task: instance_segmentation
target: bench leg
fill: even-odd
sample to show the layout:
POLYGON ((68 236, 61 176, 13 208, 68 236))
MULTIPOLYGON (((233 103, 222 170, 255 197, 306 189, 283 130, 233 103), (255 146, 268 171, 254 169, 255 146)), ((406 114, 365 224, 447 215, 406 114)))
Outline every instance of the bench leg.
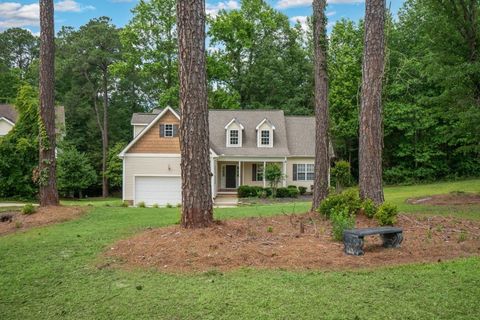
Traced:
POLYGON ((381 235, 383 242, 383 246, 386 248, 399 248, 403 240, 403 233, 401 232, 398 233, 388 234, 381 235))
POLYGON ((355 235, 349 234, 345 234, 344 237, 344 250, 346 254, 359 256, 364 254, 363 247, 364 241, 363 237, 359 237, 355 235))

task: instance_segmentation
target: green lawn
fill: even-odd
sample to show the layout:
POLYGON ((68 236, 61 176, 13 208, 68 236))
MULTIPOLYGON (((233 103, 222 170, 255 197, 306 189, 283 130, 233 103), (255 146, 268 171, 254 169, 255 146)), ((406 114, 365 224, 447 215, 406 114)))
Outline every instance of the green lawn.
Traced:
MULTIPOLYGON (((294 319, 477 319, 480 314, 480 257, 447 262, 350 272, 295 272, 278 270, 262 271, 246 269, 223 274, 216 272, 191 275, 170 275, 151 271, 139 270, 130 272, 96 267, 101 261, 99 255, 118 239, 131 235, 147 227, 166 226, 179 221, 178 209, 152 209, 109 207, 99 202, 88 214, 77 220, 0 238, 0 319, 294 319)), ((403 211, 437 212, 429 207, 415 208, 403 204, 405 198, 452 191, 480 191, 480 180, 430 185, 386 188, 387 199, 400 205, 403 211)), ((306 211, 308 203, 297 203, 222 209, 216 209, 215 216, 221 219, 306 211)), ((442 214, 458 214, 458 212, 441 209, 442 214)), ((478 208, 465 215, 480 215, 478 208)))

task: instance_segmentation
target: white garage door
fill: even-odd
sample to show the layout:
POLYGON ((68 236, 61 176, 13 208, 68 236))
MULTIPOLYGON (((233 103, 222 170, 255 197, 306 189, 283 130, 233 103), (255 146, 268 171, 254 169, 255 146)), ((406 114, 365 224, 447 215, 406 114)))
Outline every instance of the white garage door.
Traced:
POLYGON ((135 205, 143 201, 148 207, 156 204, 163 206, 167 204, 176 205, 181 203, 181 177, 135 177, 135 205))

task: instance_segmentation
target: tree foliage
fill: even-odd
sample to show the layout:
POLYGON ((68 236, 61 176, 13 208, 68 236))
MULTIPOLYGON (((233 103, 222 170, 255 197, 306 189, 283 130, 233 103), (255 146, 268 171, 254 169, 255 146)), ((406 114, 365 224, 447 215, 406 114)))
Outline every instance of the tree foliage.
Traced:
POLYGON ((70 145, 65 145, 59 150, 57 161, 57 168, 58 188, 62 195, 67 196, 73 196, 77 194, 81 195, 82 192, 91 186, 96 182, 97 176, 95 171, 85 154, 77 151, 75 147, 70 145))

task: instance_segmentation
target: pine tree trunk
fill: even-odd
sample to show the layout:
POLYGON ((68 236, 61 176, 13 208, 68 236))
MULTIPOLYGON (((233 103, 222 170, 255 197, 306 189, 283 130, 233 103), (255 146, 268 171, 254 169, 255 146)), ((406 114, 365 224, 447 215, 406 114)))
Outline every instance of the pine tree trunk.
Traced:
POLYGON ((382 159, 383 137, 382 108, 382 86, 384 70, 385 50, 385 37, 384 33, 385 23, 385 0, 366 0, 365 32, 362 74, 362 89, 360 114, 359 145, 359 173, 360 195, 362 199, 368 198, 379 204, 383 202, 384 198, 382 182, 382 159))
POLYGON ((186 228, 198 228, 210 226, 213 221, 213 208, 211 188, 211 177, 209 151, 209 135, 207 93, 205 44, 205 21, 206 17, 204 0, 177 0, 177 10, 179 54, 180 99, 181 119, 179 132, 181 144, 182 202, 182 210, 181 225, 186 228))
POLYGON ((106 198, 109 194, 109 190, 108 179, 106 175, 107 166, 108 148, 108 107, 109 103, 108 98, 108 82, 107 69, 105 69, 103 75, 103 120, 102 153, 102 197, 106 198))
POLYGON ((54 8, 52 0, 40 0, 40 58, 39 93, 40 97, 39 110, 39 114, 41 122, 39 141, 39 191, 40 205, 45 206, 58 205, 59 201, 56 183, 56 163, 55 152, 56 148, 55 125, 54 73, 54 62, 55 54, 54 31, 54 8))
POLYGON ((314 44, 314 49, 315 59, 314 63, 315 67, 314 71, 315 87, 315 114, 316 126, 315 131, 316 135, 315 154, 315 177, 313 194, 312 211, 318 209, 321 201, 327 197, 328 193, 329 169, 330 165, 329 152, 329 124, 328 101, 328 85, 327 62, 327 47, 326 24, 327 21, 325 13, 326 5, 326 0, 313 0, 314 44))

